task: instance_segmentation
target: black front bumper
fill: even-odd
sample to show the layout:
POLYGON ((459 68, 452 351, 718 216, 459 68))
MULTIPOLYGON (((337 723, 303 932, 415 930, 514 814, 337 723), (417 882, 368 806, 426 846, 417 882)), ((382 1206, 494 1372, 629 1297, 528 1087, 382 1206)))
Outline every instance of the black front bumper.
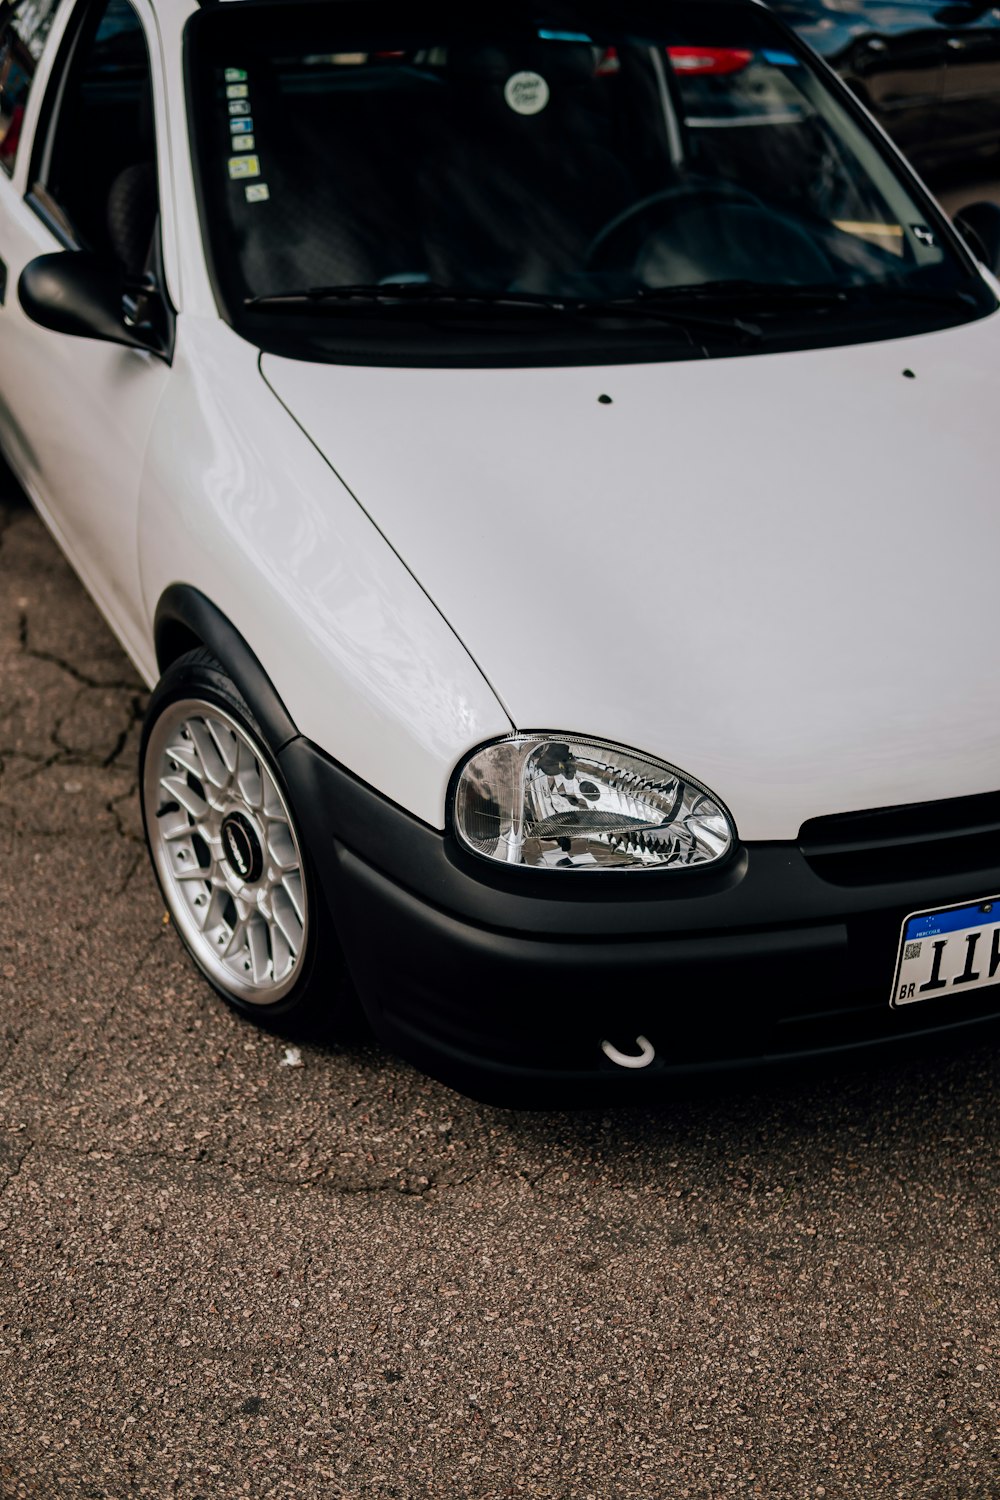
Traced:
POLYGON ((669 1080, 716 1070, 746 1069, 915 1040, 942 1029, 1000 1018, 1000 988, 892 1010, 889 999, 902 920, 913 911, 1000 895, 1000 862, 977 854, 974 868, 957 869, 955 857, 941 859, 936 874, 914 857, 915 876, 879 869, 875 882, 825 880, 794 843, 745 845, 721 872, 582 874, 504 870, 466 856, 448 835, 432 830, 357 781, 305 740, 293 740, 279 758, 363 1006, 379 1038, 430 1074, 475 1097, 509 1105, 549 1106, 617 1099, 636 1103, 669 1080), (636 1053, 640 1035, 655 1047, 655 1059, 644 1069, 624 1069, 606 1056, 600 1043, 606 1039, 623 1053, 636 1053))

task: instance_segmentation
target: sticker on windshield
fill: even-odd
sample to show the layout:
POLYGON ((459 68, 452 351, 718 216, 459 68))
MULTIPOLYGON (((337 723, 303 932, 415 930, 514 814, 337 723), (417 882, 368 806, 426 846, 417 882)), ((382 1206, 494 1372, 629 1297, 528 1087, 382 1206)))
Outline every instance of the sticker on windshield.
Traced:
POLYGON ((232 140, 231 144, 234 151, 241 152, 247 152, 255 150, 255 138, 252 134, 251 135, 235 136, 232 140))
POLYGON ((247 71, 243 69, 230 67, 224 70, 224 77, 226 84, 232 84, 246 82, 248 76, 247 71))
POLYGON ((266 184, 260 183, 258 184, 247 184, 245 187, 245 196, 247 203, 265 202, 269 200, 269 189, 266 184))
POLYGON ((227 85, 226 90, 226 96, 230 99, 236 99, 247 98, 249 94, 249 89, 247 83, 236 83, 227 85))
POLYGON ((254 128, 252 119, 248 117, 240 119, 234 119, 230 121, 230 130, 233 135, 242 134, 248 134, 252 133, 254 128))
POLYGON ((240 179, 260 176, 261 169, 259 159, 256 155, 230 157, 228 161, 228 171, 231 179, 240 179))
POLYGON ((509 107, 516 113, 526 116, 536 115, 546 108, 550 98, 550 89, 545 79, 538 73, 531 71, 522 71, 512 75, 507 81, 504 90, 504 97, 509 107))
POLYGON ((246 99, 237 99, 228 101, 228 112, 230 116, 244 116, 250 114, 250 102, 246 99))

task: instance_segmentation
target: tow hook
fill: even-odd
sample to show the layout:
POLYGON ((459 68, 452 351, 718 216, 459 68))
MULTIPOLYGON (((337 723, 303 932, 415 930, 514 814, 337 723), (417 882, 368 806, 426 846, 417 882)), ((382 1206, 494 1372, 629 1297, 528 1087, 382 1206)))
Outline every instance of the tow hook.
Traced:
POLYGON ((622 1052, 607 1039, 602 1039, 601 1048, 610 1061, 623 1068, 630 1069, 641 1069, 647 1067, 655 1058, 655 1049, 645 1036, 640 1035, 635 1038, 635 1045, 640 1048, 640 1052, 636 1054, 622 1052))

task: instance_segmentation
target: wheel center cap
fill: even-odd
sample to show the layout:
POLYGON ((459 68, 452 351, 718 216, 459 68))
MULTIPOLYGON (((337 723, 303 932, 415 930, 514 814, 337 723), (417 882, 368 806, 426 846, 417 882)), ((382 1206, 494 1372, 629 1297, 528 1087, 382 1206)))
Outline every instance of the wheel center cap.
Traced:
POLYGON ((221 826, 221 834, 224 857, 244 883, 253 884, 259 880, 263 871, 263 853, 259 839, 250 821, 243 813, 236 811, 227 815, 221 826))

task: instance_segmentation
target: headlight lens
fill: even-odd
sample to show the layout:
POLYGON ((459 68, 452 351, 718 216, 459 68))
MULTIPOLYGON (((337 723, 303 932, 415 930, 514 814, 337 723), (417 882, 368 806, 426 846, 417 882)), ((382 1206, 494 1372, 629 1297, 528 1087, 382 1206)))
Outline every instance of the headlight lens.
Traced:
POLYGON ((715 862, 729 853, 735 834, 725 810, 708 791, 667 764, 608 742, 523 734, 479 749, 462 766, 455 793, 454 820, 458 838, 479 855, 507 864, 550 869, 692 868, 715 862))

